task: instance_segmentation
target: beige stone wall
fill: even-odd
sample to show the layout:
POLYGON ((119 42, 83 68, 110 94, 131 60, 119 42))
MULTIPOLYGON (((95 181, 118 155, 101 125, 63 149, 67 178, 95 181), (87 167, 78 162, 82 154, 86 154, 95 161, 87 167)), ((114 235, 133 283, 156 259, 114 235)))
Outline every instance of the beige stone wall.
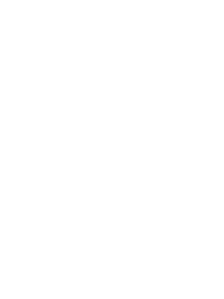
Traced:
MULTIPOLYGON (((41 35, 44 39, 47 46, 50 42, 52 37, 57 36, 59 44, 63 45, 65 41, 70 39, 72 33, 79 42, 86 42, 84 41, 96 42, 103 39, 102 26, 108 16, 110 16, 114 25, 116 25, 117 21, 121 16, 126 20, 133 19, 134 23, 136 18, 130 18, 128 15, 128 0, 71 0, 71 20, 45 19, 23 18, 13 17, 9 17, 6 30, 0 28, 0 33, 7 32, 7 42, 19 43, 20 37, 20 30, 25 29, 26 33, 29 37, 30 43, 30 48, 32 48, 34 39, 37 31, 41 31, 41 35)), ((175 3, 181 14, 181 19, 187 18, 192 15, 190 7, 192 0, 156 0, 156 14, 165 3, 167 6, 160 24, 163 24, 169 22, 168 13, 173 3, 175 3)), ((222 9, 221 0, 213 0, 213 2, 215 9, 222 9)))

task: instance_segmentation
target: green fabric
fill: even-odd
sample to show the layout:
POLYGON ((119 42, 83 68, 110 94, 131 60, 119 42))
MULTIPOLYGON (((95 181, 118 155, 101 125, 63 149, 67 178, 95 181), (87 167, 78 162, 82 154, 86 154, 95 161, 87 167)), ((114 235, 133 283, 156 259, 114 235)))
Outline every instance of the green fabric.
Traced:
POLYGON ((209 35, 212 35, 214 32, 214 27, 211 27, 207 29, 201 33, 199 33, 190 37, 189 38, 190 41, 194 40, 201 39, 209 35))
MULTIPOLYGON (((139 18, 143 16, 143 12, 138 10, 132 9, 129 8, 129 15, 135 17, 139 18)), ((152 19, 154 16, 154 11, 148 11, 148 17, 149 15, 152 19)))
POLYGON ((39 205, 35 187, 34 186, 31 174, 31 172, 30 171, 26 180, 20 204, 18 210, 16 214, 16 218, 20 225, 21 224, 26 224, 30 221, 36 216, 39 205))
POLYGON ((110 156, 101 145, 101 154, 99 158, 90 170, 94 170, 100 168, 102 166, 106 166, 104 167, 108 166, 113 165, 113 163, 110 156))

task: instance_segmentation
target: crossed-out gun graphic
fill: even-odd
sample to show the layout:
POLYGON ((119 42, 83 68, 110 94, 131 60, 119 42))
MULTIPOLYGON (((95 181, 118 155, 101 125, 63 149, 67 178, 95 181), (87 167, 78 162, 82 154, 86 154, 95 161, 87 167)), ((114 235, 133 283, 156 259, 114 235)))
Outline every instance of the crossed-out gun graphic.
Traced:
MULTIPOLYGON (((103 212, 104 216, 104 220, 103 223, 106 224, 109 218, 114 218, 116 215, 117 217, 117 218, 121 224, 126 225, 127 221, 123 218, 123 215, 127 215, 127 213, 121 208, 104 208, 103 212)), ((160 214, 160 212, 158 208, 156 211, 150 211, 146 209, 139 209, 131 208, 132 211, 136 214, 160 214)))

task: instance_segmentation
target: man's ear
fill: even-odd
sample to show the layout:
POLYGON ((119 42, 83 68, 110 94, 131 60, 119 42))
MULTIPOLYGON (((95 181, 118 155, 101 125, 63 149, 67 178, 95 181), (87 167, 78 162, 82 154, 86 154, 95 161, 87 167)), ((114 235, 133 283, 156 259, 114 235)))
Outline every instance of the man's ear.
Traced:
POLYGON ((185 152, 187 157, 190 162, 194 162, 195 160, 195 149, 196 143, 195 145, 196 138, 195 138, 197 134, 196 131, 192 131, 188 133, 186 138, 185 141, 185 152))

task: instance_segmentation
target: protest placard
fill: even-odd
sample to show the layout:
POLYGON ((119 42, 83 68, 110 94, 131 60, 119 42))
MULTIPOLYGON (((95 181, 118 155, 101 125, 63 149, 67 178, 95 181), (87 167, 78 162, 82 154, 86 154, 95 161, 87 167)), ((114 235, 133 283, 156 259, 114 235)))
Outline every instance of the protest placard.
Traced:
POLYGON ((148 59, 148 55, 123 49, 96 44, 87 43, 86 47, 79 65, 77 74, 73 83, 73 89, 78 84, 82 90, 83 89, 91 88, 97 90, 103 97, 103 104, 116 108, 121 108, 126 111, 129 111, 141 79, 145 67, 148 59))
POLYGON ((121 271, 141 271, 150 273, 169 274, 185 273, 192 274, 200 274, 201 267, 204 219, 204 189, 191 187, 156 183, 144 183, 127 181, 129 182, 95 183, 84 183, 79 212, 79 231, 85 266, 94 267, 106 270, 121 271))

